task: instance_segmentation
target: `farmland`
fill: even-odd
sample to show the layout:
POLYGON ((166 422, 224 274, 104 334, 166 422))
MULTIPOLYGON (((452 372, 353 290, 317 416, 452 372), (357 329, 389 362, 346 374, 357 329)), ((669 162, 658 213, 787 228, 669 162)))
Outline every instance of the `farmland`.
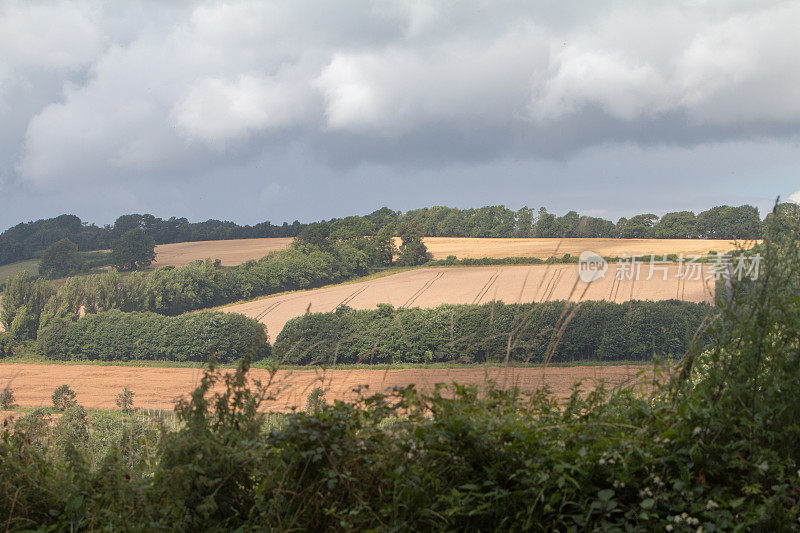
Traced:
POLYGON ((222 309, 227 312, 237 312, 256 319, 267 325, 268 334, 274 339, 287 321, 306 312, 329 312, 342 305, 358 309, 371 309, 381 302, 400 307, 436 307, 444 303, 455 304, 477 304, 497 300, 509 303, 563 300, 603 300, 622 302, 634 299, 664 300, 673 299, 696 302, 714 302, 714 283, 705 279, 685 280, 676 277, 678 266, 669 266, 665 280, 662 272, 654 273, 653 278, 647 281, 649 265, 643 265, 640 280, 616 280, 612 264, 606 277, 588 284, 579 281, 577 265, 550 265, 432 268, 422 268, 372 280, 287 294, 234 305, 222 309))
MULTIPOLYGON (((692 239, 659 239, 567 238, 563 239, 549 238, 470 238, 426 237, 422 240, 436 259, 444 259, 451 254, 461 258, 475 258, 534 257, 545 259, 551 256, 578 255, 585 250, 590 250, 604 256, 613 256, 645 254, 705 254, 710 251, 725 252, 735 248, 733 241, 727 240, 692 239)), ((156 246, 156 261, 154 267, 171 265, 178 266, 207 258, 220 259, 223 266, 232 266, 253 259, 258 259, 272 251, 284 249, 291 244, 293 238, 261 238, 231 240, 186 242, 160 245, 156 246)), ((399 246, 400 240, 395 238, 395 243, 399 246)))
POLYGON ((260 258, 272 251, 284 249, 290 245, 294 238, 257 238, 249 239, 185 242, 159 245, 155 247, 156 260, 152 265, 153 267, 174 266, 181 266, 196 260, 203 260, 207 258, 220 259, 222 266, 231 266, 240 264, 248 260, 260 258))
MULTIPOLYGON (((566 397, 574 381, 585 380, 584 386, 588 386, 601 379, 615 385, 631 383, 640 371, 649 367, 620 365, 616 366, 536 367, 520 368, 485 367, 377 370, 365 369, 323 369, 281 370, 275 375, 271 389, 276 399, 267 403, 267 408, 273 410, 286 410, 293 407, 302 408, 313 387, 324 387, 327 400, 353 400, 358 396, 352 389, 367 384, 371 393, 384 392, 393 387, 414 384, 419 388, 430 389, 437 383, 484 384, 488 378, 505 387, 518 386, 525 391, 533 391, 547 384, 558 397, 566 397)), ((24 407, 49 407, 52 391, 62 383, 68 383, 75 392, 81 405, 93 409, 115 409, 114 399, 123 386, 128 386, 135 394, 135 404, 140 407, 160 408, 170 410, 176 399, 189 393, 198 385, 202 372, 200 368, 163 368, 95 365, 19 364, 0 364, 0 383, 12 385, 15 391, 17 404, 24 407)), ((253 369, 250 377, 267 382, 270 374, 265 370, 253 369)))

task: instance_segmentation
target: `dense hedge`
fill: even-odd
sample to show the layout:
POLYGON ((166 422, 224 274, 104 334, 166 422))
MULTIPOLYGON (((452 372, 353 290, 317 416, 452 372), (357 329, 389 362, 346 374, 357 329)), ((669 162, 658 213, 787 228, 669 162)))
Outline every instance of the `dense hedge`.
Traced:
POLYGON ((184 315, 179 317, 167 317, 153 313, 126 313, 113 310, 106 312, 88 315, 76 321, 54 318, 40 329, 37 340, 37 348, 43 356, 57 360, 92 360, 115 361, 139 360, 193 361, 206 362, 212 353, 220 363, 235 362, 245 354, 252 353, 255 360, 265 357, 270 351, 265 327, 257 321, 236 313, 205 312, 184 315))
POLYGON ((332 313, 310 313, 290 320, 276 338, 272 354, 283 362, 296 364, 367 363, 485 362, 496 361, 541 362, 552 349, 552 362, 588 360, 648 360, 654 355, 681 355, 686 352, 701 323, 714 310, 710 305, 670 300, 660 302, 634 301, 621 304, 602 301, 588 301, 580 304, 560 302, 509 304, 498 302, 481 305, 443 305, 434 309, 400 308, 384 305, 375 310, 355 310, 344 307, 332 313), (563 334, 558 331, 564 323, 563 334))

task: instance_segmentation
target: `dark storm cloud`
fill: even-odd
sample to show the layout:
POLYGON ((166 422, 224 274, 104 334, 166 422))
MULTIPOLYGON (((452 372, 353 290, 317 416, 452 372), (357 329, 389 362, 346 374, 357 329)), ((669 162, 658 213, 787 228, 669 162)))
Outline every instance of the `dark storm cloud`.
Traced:
POLYGON ((796 192, 800 103, 795 91, 800 84, 800 2, 690 2, 673 4, 554 2, 328 2, 132 3, 70 2, 40 3, 0 0, 0 191, 3 195, 2 226, 67 210, 105 223, 121 212, 139 211, 251 221, 303 217, 310 219, 366 211, 381 205, 404 208, 437 203, 454 205, 531 204, 617 213, 685 208, 697 198, 698 208, 725 201, 765 202, 768 197, 796 192), (653 201, 650 164, 667 150, 695 187, 691 197, 676 195, 674 204, 653 201), (727 155, 736 149, 775 174, 755 185, 743 178, 724 181, 734 170, 727 155), (604 195, 597 183, 609 179, 626 185, 627 194, 604 195), (613 179, 604 175, 614 162, 601 153, 627 158, 613 179), (538 194, 519 194, 534 187, 538 194))

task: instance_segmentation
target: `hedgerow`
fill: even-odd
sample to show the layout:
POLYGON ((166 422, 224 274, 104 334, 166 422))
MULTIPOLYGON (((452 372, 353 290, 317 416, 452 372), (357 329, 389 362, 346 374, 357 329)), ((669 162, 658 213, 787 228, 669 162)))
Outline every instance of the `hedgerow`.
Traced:
POLYGON ((77 321, 55 318, 40 330, 37 341, 37 350, 49 359, 78 361, 85 360, 119 361, 138 360, 189 361, 206 362, 212 354, 217 361, 225 363, 238 361, 242 353, 253 352, 256 360, 263 358, 270 350, 265 326, 252 319, 236 313, 204 312, 188 314, 177 317, 167 317, 153 313, 129 313, 114 310, 87 315, 77 321))
POLYGON ((587 301, 579 304, 559 301, 539 303, 511 304, 496 302, 480 305, 443 305, 434 309, 403 308, 381 305, 375 310, 358 310, 342 307, 331 313, 307 313, 288 321, 276 339, 272 353, 278 362, 294 364, 370 363, 483 362, 558 362, 588 360, 649 360, 656 356, 683 356, 693 342, 705 343, 704 335, 698 333, 702 323, 714 315, 714 308, 708 305, 671 300, 667 301, 633 301, 621 304, 603 301, 587 301))

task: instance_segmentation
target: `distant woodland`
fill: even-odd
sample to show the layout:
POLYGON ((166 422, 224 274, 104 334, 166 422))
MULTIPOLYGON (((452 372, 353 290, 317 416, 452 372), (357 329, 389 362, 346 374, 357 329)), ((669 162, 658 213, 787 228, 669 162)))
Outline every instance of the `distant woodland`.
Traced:
POLYGON ((502 206, 489 206, 473 209, 433 207, 400 212, 385 207, 363 216, 353 216, 308 224, 297 222, 274 225, 268 221, 252 225, 239 225, 231 221, 209 220, 202 222, 190 222, 185 218, 172 217, 164 219, 148 214, 129 214, 120 216, 112 225, 99 226, 85 222, 75 215, 66 214, 53 218, 18 224, 0 234, 0 265, 39 257, 46 248, 66 237, 82 251, 106 249, 129 230, 139 228, 157 244, 193 241, 275 237, 295 237, 311 226, 315 233, 342 239, 373 235, 386 226, 403 227, 414 226, 425 236, 464 237, 522 237, 567 238, 573 237, 753 239, 761 237, 763 222, 756 207, 744 205, 738 207, 718 206, 697 214, 687 211, 667 213, 661 217, 648 213, 620 219, 615 223, 602 218, 581 215, 573 210, 559 217, 543 208, 536 210, 526 207, 515 211, 502 206))

